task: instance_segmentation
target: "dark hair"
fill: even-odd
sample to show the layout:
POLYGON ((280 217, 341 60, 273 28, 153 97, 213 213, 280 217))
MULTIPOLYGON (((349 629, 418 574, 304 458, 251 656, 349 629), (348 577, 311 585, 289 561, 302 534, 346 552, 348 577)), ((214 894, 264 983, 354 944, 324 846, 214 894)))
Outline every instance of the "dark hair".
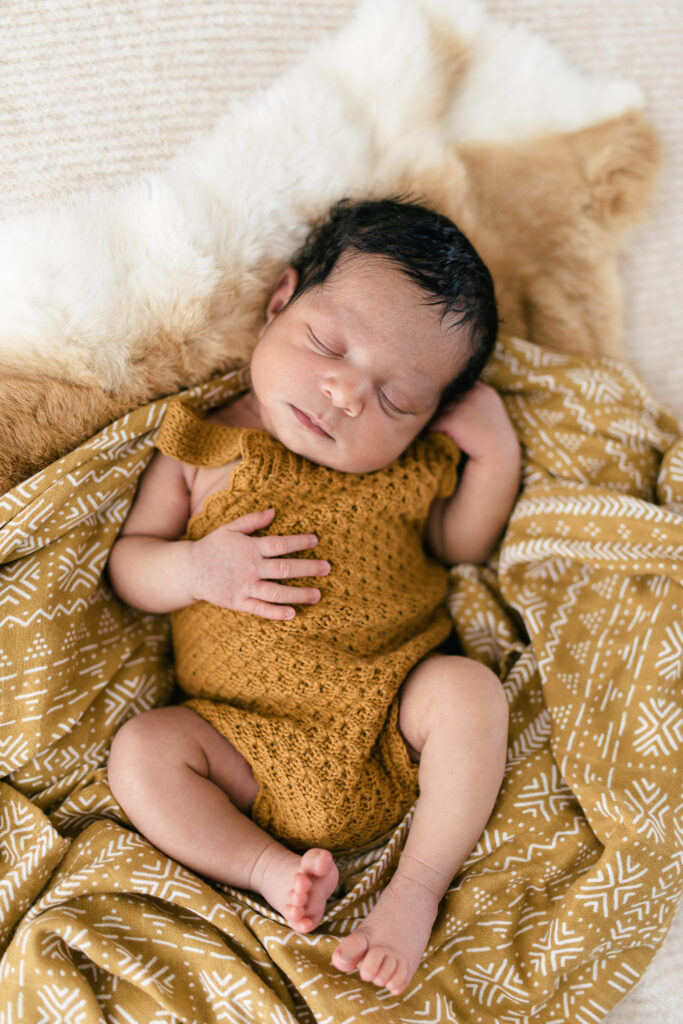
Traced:
POLYGON ((486 266, 470 242, 448 218, 421 205, 397 197, 375 201, 352 201, 345 198, 332 207, 325 219, 313 228, 292 261, 299 278, 290 302, 309 288, 322 285, 344 254, 353 253, 380 256, 395 264, 429 296, 428 303, 443 307, 442 319, 454 317, 451 327, 470 326, 468 359, 443 391, 440 404, 444 405, 474 384, 493 349, 499 322, 492 278, 486 266))

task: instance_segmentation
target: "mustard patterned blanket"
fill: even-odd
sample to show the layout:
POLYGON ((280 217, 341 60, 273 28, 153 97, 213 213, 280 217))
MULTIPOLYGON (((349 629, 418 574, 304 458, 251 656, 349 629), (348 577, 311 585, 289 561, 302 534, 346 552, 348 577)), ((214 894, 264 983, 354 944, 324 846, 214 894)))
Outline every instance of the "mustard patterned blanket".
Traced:
MULTIPOLYGON (((409 817, 382 848, 340 862, 342 887, 315 934, 297 935, 255 895, 211 884, 165 857, 129 828, 106 784, 106 757, 112 735, 126 717, 173 698, 167 619, 129 610, 111 593, 103 569, 169 399, 158 400, 124 417, 0 499, 0 752, 2 763, 0 790, 0 1017, 7 1022, 244 1022, 475 1021, 486 1024, 598 1022, 641 974, 665 935, 683 886, 683 804, 680 777, 683 737, 682 678, 683 448, 676 423, 653 401, 634 374, 620 362, 562 355, 513 338, 502 338, 486 376, 501 391, 524 446, 524 485, 501 548, 489 566, 454 568, 449 604, 464 650, 501 673, 512 711, 505 781, 487 829, 444 900, 430 944, 411 987, 398 998, 330 968, 335 941, 365 916, 399 857, 409 817)), ((222 402, 245 384, 243 369, 191 389, 205 408, 222 402)))

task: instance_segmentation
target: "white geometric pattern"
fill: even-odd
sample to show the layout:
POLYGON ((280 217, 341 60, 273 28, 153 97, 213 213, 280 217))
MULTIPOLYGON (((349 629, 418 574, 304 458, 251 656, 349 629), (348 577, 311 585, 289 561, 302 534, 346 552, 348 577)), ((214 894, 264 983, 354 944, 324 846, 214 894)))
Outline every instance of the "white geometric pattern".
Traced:
POLYGON ((484 964, 483 962, 481 966, 467 969, 464 975, 465 984, 476 997, 478 1002, 487 1007, 494 1007, 505 1001, 522 1002, 526 997, 526 988, 514 967, 494 963, 484 964))
POLYGON ((529 956, 535 968, 544 976, 557 973, 569 968, 571 964, 575 962, 585 947, 585 938, 569 928, 565 922, 556 920, 551 923, 546 936, 535 944, 529 956))
POLYGON ((683 741, 683 709, 672 701, 661 698, 652 698, 645 702, 641 702, 639 706, 638 724, 635 731, 634 747, 637 751, 650 755, 668 757, 674 755, 680 748, 683 741))
POLYGON ((675 622, 672 626, 666 628, 661 644, 656 664, 661 675, 664 679, 671 680, 680 679, 683 675, 683 625, 679 622, 675 622))
MULTIPOLYGON (((11 1024, 22 1024, 17 1007, 30 1019, 92 1021, 88 1003, 94 991, 112 1019, 136 1019, 128 991, 153 1000, 149 1020, 260 1020, 273 1024, 317 1021, 389 1024, 480 1019, 489 1024, 555 1024, 596 1020, 642 972, 642 949, 651 954, 665 934, 683 878, 683 830, 677 769, 682 741, 679 516, 648 499, 654 484, 652 444, 663 450, 674 440, 650 420, 648 445, 628 439, 641 431, 629 376, 612 367, 598 384, 614 414, 610 420, 584 396, 598 385, 572 359, 510 340, 487 371, 505 394, 526 451, 525 488, 496 563, 455 568, 449 605, 464 651, 502 674, 511 712, 507 773, 490 821, 445 898, 430 945, 406 995, 397 998, 329 968, 333 943, 366 916, 392 872, 410 817, 382 849, 340 859, 346 890, 313 935, 297 936, 250 894, 210 885, 126 829, 106 783, 106 755, 113 732, 128 716, 169 699, 173 680, 167 668, 168 623, 120 607, 102 580, 102 566, 151 445, 150 431, 163 414, 165 400, 120 421, 70 459, 68 473, 51 481, 48 502, 37 479, 2 500, 13 522, 0 541, 11 554, 0 591, 0 620, 19 642, 0 653, 3 711, 0 748, 10 779, 0 790, 0 909, 6 938, 19 925, 0 965, 0 1010, 11 1024), (619 487, 600 485, 605 472, 619 487), (594 440, 610 430, 609 446, 594 440), (35 607, 42 587, 49 597, 35 607)), ((217 382, 194 393, 224 401, 232 384, 217 382)), ((675 497, 681 487, 667 477, 660 483, 675 497)))
POLYGON ((637 894, 641 882, 647 875, 647 867, 640 865, 638 861, 629 854, 625 855, 616 850, 614 861, 584 879, 575 897, 585 904, 586 908, 606 918, 620 909, 637 894))
POLYGON ((646 839, 656 844, 666 841, 667 829, 667 820, 671 814, 671 808, 668 797, 656 783, 644 779, 634 780, 631 786, 625 788, 624 795, 625 803, 632 811, 632 823, 639 833, 645 834, 646 839))
POLYGON ((229 1024, 250 1024, 255 1018, 252 992, 245 977, 235 978, 232 974, 222 975, 215 971, 201 971, 199 977, 202 987, 217 1021, 225 1021, 229 1024))
POLYGON ((85 1024, 88 1018, 86 1001, 82 998, 67 984, 60 985, 55 982, 46 984, 40 991, 38 995, 41 1024, 85 1024))

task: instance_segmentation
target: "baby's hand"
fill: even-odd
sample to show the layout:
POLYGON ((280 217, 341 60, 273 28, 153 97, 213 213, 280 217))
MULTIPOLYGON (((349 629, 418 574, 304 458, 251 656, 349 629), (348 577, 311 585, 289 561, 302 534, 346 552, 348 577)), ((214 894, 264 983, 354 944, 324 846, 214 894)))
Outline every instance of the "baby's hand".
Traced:
POLYGON ((501 398, 495 389, 479 381, 466 392, 459 397, 452 406, 436 416, 429 426, 429 430, 445 432, 452 438, 461 451, 476 461, 486 461, 518 448, 517 438, 501 398))
POLYGON ((320 600, 320 591, 314 588, 292 587, 278 584, 274 580, 327 575, 331 569, 328 562, 318 560, 280 557, 299 551, 314 548, 319 541, 315 535, 274 536, 250 537, 250 533, 268 526, 276 512, 271 508, 247 514, 218 528, 194 543, 191 550, 191 590, 193 598, 238 611, 248 612, 267 619, 291 619, 296 615, 292 604, 313 604, 320 600))

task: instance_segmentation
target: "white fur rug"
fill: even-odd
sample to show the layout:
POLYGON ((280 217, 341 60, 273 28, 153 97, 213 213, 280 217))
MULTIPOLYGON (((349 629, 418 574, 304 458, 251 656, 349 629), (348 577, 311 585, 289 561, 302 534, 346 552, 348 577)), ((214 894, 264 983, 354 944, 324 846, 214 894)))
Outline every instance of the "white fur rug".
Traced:
POLYGON ((378 0, 362 5, 355 23, 315 49, 266 93, 235 107, 217 127, 175 158, 168 167, 107 195, 97 192, 67 204, 8 219, 0 227, 0 369, 61 377, 77 384, 99 384, 108 392, 132 391, 129 382, 152 337, 163 334, 182 347, 185 363, 213 370, 212 354, 225 348, 225 326, 211 334, 202 328, 218 291, 233 287, 268 258, 284 262, 303 238, 305 220, 322 213, 338 196, 372 190, 386 195, 408 171, 412 178, 442 162, 445 142, 519 141, 556 131, 570 131, 609 119, 642 104, 638 88, 628 81, 594 80, 573 71, 555 50, 520 30, 513 31, 490 20, 473 0, 378 0), (434 59, 434 35, 441 37, 448 74, 436 70, 434 59), (393 31, 391 47, 384 45, 388 29, 393 31))
MULTIPOLYGON (((418 0, 382 0, 365 6, 366 27, 353 29, 365 43, 347 74, 355 90, 354 131, 322 152, 315 146, 315 124, 325 125, 335 89, 310 95, 306 69, 314 65, 322 78, 333 48, 346 42, 321 43, 323 33, 343 22, 354 4, 325 2, 319 4, 173 0, 141 6, 115 0, 105 8, 78 0, 45 0, 36 6, 10 0, 1 9, 6 58, 0 69, 0 167, 3 173, 2 213, 10 219, 0 226, 0 362, 4 368, 53 368, 76 380, 107 379, 113 387, 129 355, 131 297, 146 297, 132 308, 153 320, 173 309, 167 297, 193 289, 199 303, 208 295, 222 264, 238 247, 245 262, 257 256, 253 240, 259 238, 264 250, 284 258, 298 240, 272 186, 272 152, 281 158, 287 203, 324 204, 362 180, 369 161, 381 155, 388 178, 418 150, 428 155, 435 140, 425 133, 431 97, 413 88, 401 96, 402 81, 392 71, 402 61, 419 68, 421 37, 411 14, 418 0), (272 89, 268 116, 254 124, 248 95, 297 60, 313 41, 317 53, 288 73, 287 98, 299 81, 301 133, 273 140, 282 92, 272 89), (205 155, 215 143, 200 142, 163 173, 164 162, 209 128, 237 96, 230 123, 241 127, 223 140, 232 177, 214 181, 205 155), (77 200, 78 218, 52 204, 69 190, 126 185, 115 196, 77 200), (272 206, 253 210, 232 201, 242 193, 252 194, 255 174, 268 175, 272 206), (123 282, 117 267, 133 264, 149 249, 163 249, 168 257, 123 282), (391 108, 402 111, 401 133, 384 124, 382 96, 391 92, 391 108), (113 255, 130 245, 126 260, 91 262, 92 244, 113 255), (382 18, 395 21, 398 31, 383 47, 375 42, 382 18), (219 231, 222 196, 231 196, 229 230, 219 231), (290 189, 292 168, 303 168, 297 197, 290 189), (82 349, 69 346, 74 335, 87 342, 82 349), (74 258, 56 261, 65 244, 74 258), (217 198, 212 211, 202 186, 217 198), (129 186, 144 171, 154 176, 129 186), (102 339, 107 341, 107 359, 100 358, 102 339), (200 194, 204 220, 196 217, 200 194), (237 143, 246 149, 241 162, 237 143)), ((683 293, 681 200, 672 180, 682 152, 680 60, 683 6, 673 1, 650 5, 606 0, 597 11, 591 3, 490 0, 489 10, 532 27, 578 54, 585 70, 603 70, 595 81, 571 69, 557 50, 523 31, 487 21, 483 8, 469 0, 421 0, 477 39, 476 55, 447 122, 453 138, 513 138, 596 122, 643 100, 638 86, 614 78, 621 73, 649 79, 652 91, 645 90, 670 147, 654 221, 639 231, 624 264, 627 292, 625 350, 661 400, 680 413, 683 388, 680 317, 674 299, 683 293)), ((672 935, 639 986, 608 1016, 609 1024, 680 1024, 683 1018, 676 982, 683 974, 683 916, 680 912, 672 935)))
MULTIPOLYGON (((235 100, 244 100, 287 70, 350 16, 356 0, 202 0, 169 0, 141 5, 115 0, 105 6, 75 0, 44 0, 33 6, 21 0, 7 0, 2 6, 3 61, 0 65, 0 216, 8 216, 93 187, 122 185, 161 167, 188 143, 211 129, 235 100)), ((628 75, 640 84, 648 115, 664 140, 665 162, 653 216, 637 233, 622 262, 625 287, 624 352, 663 403, 680 415, 683 411, 683 341, 676 299, 683 291, 683 194, 679 186, 683 176, 683 64, 683 3, 667 0, 644 5, 637 0, 515 0, 484 0, 486 11, 517 27, 506 34, 510 56, 520 55, 511 84, 502 74, 490 75, 491 94, 510 103, 510 117, 484 120, 480 129, 493 138, 512 125, 515 131, 534 131, 538 113, 526 90, 518 93, 524 77, 538 81, 538 62, 547 48, 524 37, 521 28, 540 34, 584 73, 611 80, 628 75)), ((553 87, 543 86, 535 97, 545 106, 559 97, 567 108, 577 101, 572 84, 559 74, 553 87)), ((463 3, 445 5, 457 13, 463 3)))

